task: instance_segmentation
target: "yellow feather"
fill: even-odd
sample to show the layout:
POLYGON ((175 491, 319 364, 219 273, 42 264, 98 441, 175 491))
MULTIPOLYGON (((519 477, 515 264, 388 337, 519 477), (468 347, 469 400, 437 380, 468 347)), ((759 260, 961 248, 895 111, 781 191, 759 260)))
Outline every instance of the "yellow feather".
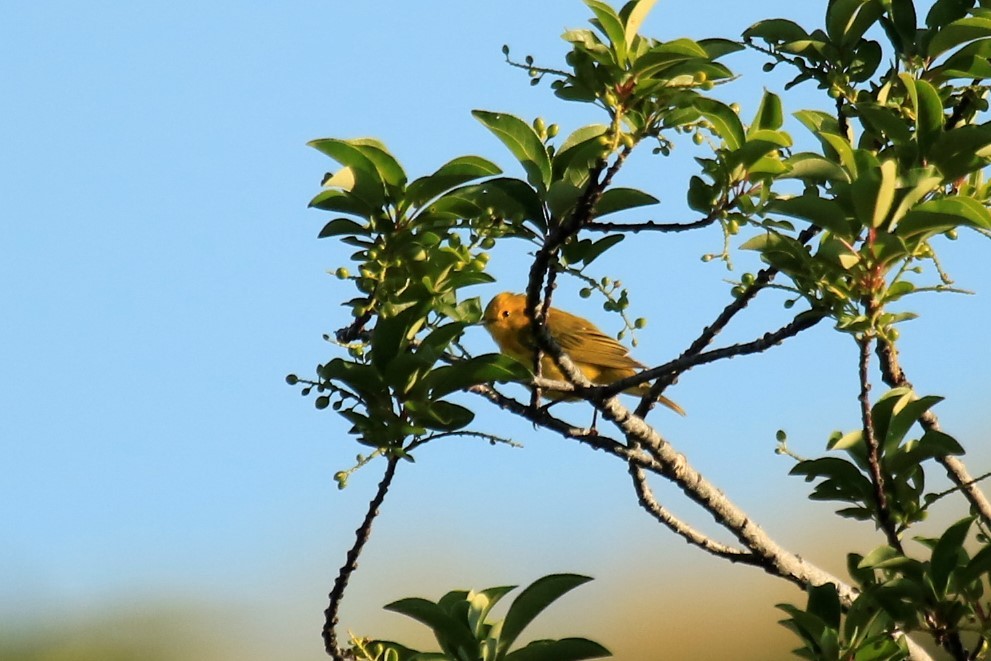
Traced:
MULTIPOLYGON (((551 335, 588 380, 598 385, 606 385, 634 375, 644 366, 629 356, 628 348, 604 333, 588 320, 552 307, 548 312, 547 327, 551 335)), ((510 356, 527 366, 531 366, 533 358, 533 342, 529 318, 525 313, 526 295, 505 292, 495 296, 487 306, 483 316, 483 323, 502 353, 510 356)), ((550 356, 543 356, 541 363, 541 372, 547 379, 566 380, 550 356)), ((683 416, 684 410, 668 398, 661 396, 658 401, 683 416)), ((647 383, 625 391, 630 394, 641 396, 650 389, 647 383)))

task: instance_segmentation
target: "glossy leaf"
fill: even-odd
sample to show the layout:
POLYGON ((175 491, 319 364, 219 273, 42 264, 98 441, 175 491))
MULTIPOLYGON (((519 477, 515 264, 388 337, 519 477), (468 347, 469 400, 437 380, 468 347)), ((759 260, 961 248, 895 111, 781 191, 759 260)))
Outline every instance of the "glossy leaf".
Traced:
POLYGON ((434 198, 451 189, 479 178, 501 174, 501 170, 493 163, 483 158, 475 156, 462 156, 445 163, 432 174, 413 181, 407 188, 406 198, 412 204, 416 206, 422 205, 434 198))
POLYGON ((742 123, 736 113, 727 104, 708 98, 700 98, 694 101, 694 106, 713 126, 716 132, 722 139, 730 150, 740 149, 746 139, 742 123))
POLYGON ((749 133, 763 129, 777 130, 783 125, 783 113, 781 100, 779 96, 767 90, 765 91, 754 120, 749 130, 749 133))
POLYGON ((931 559, 931 573, 933 587, 937 595, 941 597, 945 595, 951 574, 961 566, 966 566, 967 556, 963 549, 963 545, 973 521, 973 517, 968 517, 957 522, 946 529, 933 549, 931 559))
POLYGON ((598 0, 584 0, 586 5, 592 10, 596 17, 599 27, 610 41, 618 65, 622 67, 626 65, 628 58, 627 38, 623 24, 613 8, 605 3, 598 0))
POLYGON ((381 371, 408 345, 408 341, 422 325, 425 321, 424 316, 424 310, 422 305, 413 305, 391 317, 380 317, 372 331, 372 350, 371 359, 372 365, 381 371))
POLYGON ((405 615, 426 625, 432 629, 442 649, 453 658, 459 658, 458 649, 477 656, 478 644, 467 625, 452 617, 437 604, 421 598, 406 598, 387 604, 384 609, 405 615))
POLYGON ((349 219, 345 218, 337 218, 327 223, 319 233, 318 238, 324 238, 341 235, 353 235, 358 234, 367 235, 368 231, 365 226, 349 219))
POLYGON ((595 206, 594 211, 596 218, 628 209, 657 204, 661 201, 649 194, 636 189, 616 187, 606 190, 601 196, 595 206))
POLYGON ((310 201, 309 206, 323 210, 347 213, 357 216, 369 216, 376 212, 377 208, 348 192, 336 189, 327 189, 318 194, 310 201))
POLYGON ((943 232, 961 226, 967 226, 991 231, 991 212, 979 202, 969 197, 958 196, 922 202, 906 214, 898 224, 896 231, 904 237, 923 236, 943 232))
POLYGON ((840 46, 848 46, 858 41, 866 31, 880 16, 882 12, 881 3, 871 0, 830 0, 826 15, 826 25, 827 33, 831 41, 840 46))
POLYGON ((528 123, 513 115, 473 109, 472 115, 486 126, 504 144, 524 167, 530 184, 545 192, 551 182, 551 163, 546 148, 534 130, 528 123))
POLYGON ((853 238, 855 228, 840 205, 833 199, 819 197, 812 195, 804 195, 795 197, 775 200, 768 204, 767 212, 803 219, 848 240, 853 238))
POLYGON ((627 48, 631 49, 634 41, 644 20, 655 4, 657 0, 640 0, 636 2, 632 2, 627 5, 630 9, 625 21, 625 35, 627 48))
POLYGON ((928 28, 938 29, 956 20, 963 18, 974 4, 974 0, 937 0, 933 4, 928 13, 926 19, 926 24, 928 28))
POLYGON ((825 182, 848 183, 849 177, 845 170, 834 162, 817 154, 806 152, 802 152, 793 155, 784 161, 785 165, 789 168, 786 177, 804 180, 812 182, 825 182))
POLYGON ((730 54, 744 50, 746 48, 737 41, 720 38, 699 39, 696 43, 703 48, 710 59, 716 59, 728 54, 730 54))
POLYGON ((566 180, 576 186, 582 186, 587 181, 591 167, 603 154, 606 148, 599 142, 599 138, 608 132, 608 126, 601 124, 593 124, 579 129, 570 134, 555 153, 552 163, 554 180, 566 180))
POLYGON ((597 643, 583 638, 565 638, 557 640, 544 640, 534 641, 526 646, 507 655, 504 661, 579 661, 598 658, 611 657, 611 653, 605 648, 597 643))
POLYGON ((439 398, 457 390, 484 383, 528 380, 530 375, 526 368, 518 362, 504 355, 495 353, 479 355, 451 365, 439 367, 431 372, 423 381, 424 386, 430 389, 433 398, 439 398))
POLYGON ((395 157, 390 153, 382 142, 373 138, 359 138, 345 141, 355 148, 373 163, 381 181, 387 186, 392 194, 396 195, 404 189, 407 181, 406 173, 395 157))
MULTIPOLYGON (((308 145, 329 156, 348 168, 353 180, 346 189, 372 208, 377 208, 383 205, 385 198, 385 183, 375 163, 365 153, 362 147, 354 145, 347 141, 329 138, 310 141, 308 145)), ((314 207, 318 205, 311 203, 314 207)))
POLYGON ((416 423, 433 430, 442 431, 454 431, 466 427, 474 418, 475 414, 470 410, 464 407, 445 400, 439 400, 426 403, 410 401, 406 402, 406 406, 416 423))
POLYGON ((930 40, 927 53, 930 58, 935 58, 947 51, 968 42, 978 39, 991 37, 991 18, 974 16, 970 16, 956 20, 940 29, 930 40))
POLYGON ((503 624, 502 633, 499 643, 499 648, 501 655, 510 648, 522 632, 546 607, 571 590, 591 580, 591 577, 572 574, 552 574, 536 580, 519 594, 510 606, 503 624))

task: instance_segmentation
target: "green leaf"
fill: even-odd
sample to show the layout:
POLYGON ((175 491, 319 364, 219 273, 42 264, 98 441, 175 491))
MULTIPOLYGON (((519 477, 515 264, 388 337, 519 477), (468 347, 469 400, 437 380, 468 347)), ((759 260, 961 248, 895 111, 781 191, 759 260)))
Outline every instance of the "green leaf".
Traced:
POLYGON ((627 37, 623 24, 613 8, 605 3, 598 0, 583 0, 596 16, 597 22, 593 22, 611 42, 612 50, 615 55, 616 62, 621 68, 626 66, 628 59, 627 37))
POLYGON ((613 656, 608 650, 597 643, 583 638, 565 638, 558 640, 546 640, 534 641, 526 646, 507 655, 504 661, 579 661, 613 656))
POLYGON ((591 577, 572 574, 551 574, 538 579, 526 588, 518 595, 510 606, 503 624, 502 633, 498 647, 499 655, 505 654, 526 627, 548 606, 569 591, 591 580, 591 577))
POLYGON ((937 139, 943 129, 945 121, 942 102, 936 89, 926 81, 915 79, 904 72, 898 75, 908 91, 916 113, 916 136, 922 154, 928 155, 931 146, 937 139))
POLYGON ((961 577, 965 583, 980 580, 982 576, 991 572, 991 545, 986 545, 978 551, 968 563, 961 577))
POLYGON ((854 184, 858 181, 859 175, 856 156, 854 151, 847 139, 841 136, 829 133, 821 133, 817 136, 823 144, 828 145, 829 149, 832 153, 836 154, 840 163, 847 171, 854 184))
POLYGON ((309 203, 309 207, 316 208, 323 210, 347 213, 357 216, 366 217, 374 214, 377 209, 351 193, 336 189, 327 189, 316 195, 309 203))
POLYGON ((885 453, 892 453, 904 439, 910 428, 919 420, 922 415, 943 398, 938 396, 926 396, 906 403, 900 407, 896 406, 890 419, 884 438, 880 439, 883 444, 885 453))
POLYGON ((991 36, 991 18, 973 16, 958 19, 940 29, 930 40, 927 53, 930 58, 935 58, 949 50, 967 42, 991 36))
POLYGON ((882 12, 881 3, 871 0, 830 0, 826 15, 826 23, 827 33, 831 41, 839 46, 848 46, 857 42, 871 25, 879 18, 882 12))
POLYGON ((907 191, 903 192, 897 207, 891 215, 888 231, 893 231, 908 212, 921 200, 937 189, 942 184, 942 178, 932 165, 927 167, 914 169, 905 174, 903 184, 907 186, 907 191))
POLYGON ((407 179, 406 174, 402 167, 381 141, 371 138, 358 138, 345 141, 359 151, 373 163, 380 178, 389 190, 393 197, 398 198, 405 186, 407 179))
POLYGON ((938 29, 954 21, 966 16, 967 12, 974 4, 974 0, 936 0, 927 15, 926 20, 926 24, 928 28, 938 29))
POLYGON ((838 593, 835 584, 829 583, 817 586, 811 586, 807 588, 808 599, 806 611, 817 616, 829 627, 839 629, 842 609, 838 593))
POLYGON ((584 187, 580 187, 567 180, 556 180, 550 187, 546 196, 546 204, 553 217, 560 219, 567 217, 571 213, 584 190, 584 187))
POLYGON ((889 546, 880 546, 869 553, 861 561, 858 567, 859 569, 876 568, 888 568, 901 566, 913 561, 906 557, 895 549, 889 546))
POLYGON ((429 388, 432 398, 436 399, 455 391, 467 388, 471 386, 484 383, 512 381, 516 382, 529 380, 530 375, 526 368, 518 362, 504 355, 492 353, 480 355, 448 366, 443 366, 431 371, 423 381, 424 387, 429 388))
POLYGON ((768 204, 766 208, 768 212, 802 219, 829 231, 835 235, 849 240, 853 238, 855 229, 851 220, 843 209, 835 199, 821 198, 814 195, 804 195, 790 198, 774 200, 768 204))
POLYGON ((770 19, 756 23, 743 32, 744 39, 760 38, 772 44, 780 44, 807 40, 810 36, 802 27, 792 21, 784 19, 770 19))
POLYGON ((431 331, 420 343, 417 349, 417 353, 422 353, 431 355, 436 360, 445 351, 452 341, 460 336, 468 324, 463 322, 455 321, 440 326, 431 331))
POLYGON ((938 597, 942 598, 946 593, 950 577, 958 567, 964 566, 967 561, 967 555, 962 547, 973 521, 973 517, 967 517, 951 525, 943 534, 933 549, 931 559, 931 574, 933 587, 938 597))
POLYGON ((965 125, 940 134, 929 151, 929 161, 936 166, 946 181, 954 181, 988 165, 991 154, 991 127, 984 125, 965 125))
POLYGON ((746 48, 740 43, 732 40, 720 38, 708 38, 699 40, 696 43, 703 48, 710 59, 716 59, 725 55, 741 51, 746 48))
POLYGON ((883 161, 880 165, 880 180, 876 196, 871 222, 872 227, 880 227, 887 218, 892 206, 898 181, 897 176, 897 164, 895 160, 889 159, 883 161))
POLYGON ((420 206, 448 190, 479 178, 501 174, 501 170, 493 163, 483 158, 475 156, 462 156, 447 162, 430 175, 413 181, 407 188, 406 200, 416 206, 420 206))
POLYGON ((744 144, 745 136, 743 126, 737 114, 727 105, 716 100, 702 97, 695 100, 693 105, 713 126, 717 134, 726 144, 729 149, 734 151, 739 149, 744 144))
POLYGON ((892 0, 890 12, 893 25, 900 42, 899 52, 912 54, 917 28, 917 18, 913 0, 892 0))
POLYGON ((845 170, 834 162, 817 154, 809 152, 801 152, 793 155, 784 161, 789 169, 785 177, 798 179, 813 182, 849 183, 849 177, 845 170))
POLYGON ((991 213, 984 205, 970 197, 958 196, 927 201, 916 206, 904 216, 897 226, 897 233, 907 238, 922 235, 928 236, 961 226, 967 226, 987 230, 991 229, 991 213))
POLYGON ((823 139, 824 135, 828 134, 840 137, 841 130, 837 121, 834 117, 822 111, 804 110, 793 113, 794 117, 815 135, 823 146, 825 156, 833 160, 842 162, 839 153, 832 147, 832 143, 823 139))
POLYGON ((626 18, 625 25, 626 44, 628 49, 632 48, 633 43, 641 26, 647 15, 655 4, 656 0, 640 0, 636 2, 630 3, 631 9, 629 14, 626 18))
POLYGON ((341 235, 353 235, 357 234, 364 235, 368 235, 368 231, 365 226, 349 219, 343 218, 337 218, 327 223, 319 233, 318 238, 324 238, 341 235))
POLYGON ((473 109, 472 115, 484 125, 505 144, 525 169, 530 184, 545 193, 550 184, 551 178, 551 163, 546 148, 534 130, 528 123, 513 115, 473 109))
POLYGON ((591 243, 582 256, 581 261, 586 265, 588 265, 606 251, 626 238, 624 234, 614 234, 603 238, 591 243))
POLYGON ((595 124, 580 128, 569 135, 553 156, 553 177, 554 181, 565 180, 578 187, 584 186, 589 176, 589 172, 594 163, 601 157, 605 148, 598 139, 607 133, 608 126, 600 124, 595 124))
POLYGON ((440 431, 454 431, 466 427, 474 418, 474 413, 465 407, 443 400, 421 402, 410 400, 405 405, 408 412, 412 414, 413 420, 421 426, 440 431))
POLYGON ((920 440, 920 446, 933 446, 927 453, 933 456, 962 455, 966 453, 963 448, 954 438, 943 432, 934 430, 928 430, 920 440))
POLYGON ((783 115, 782 104, 779 96, 765 89, 763 96, 754 120, 748 132, 749 133, 763 129, 777 130, 783 125, 783 115))
POLYGON ((871 103, 857 103, 855 108, 866 128, 874 133, 877 138, 887 137, 893 143, 897 145, 907 144, 911 139, 912 133, 906 121, 892 108, 871 103))
POLYGON ((470 625, 475 633, 476 638, 483 638, 482 629, 489 612, 503 597, 518 586, 501 586, 488 588, 475 593, 465 595, 470 604, 468 616, 470 625))
POLYGON ((619 187, 606 190, 601 196, 595 206, 595 216, 599 217, 627 209, 657 204, 661 201, 649 194, 636 189, 619 187))
POLYGON ((413 305, 390 317, 380 317, 372 331, 371 340, 371 361, 373 366, 381 372, 407 346, 409 341, 416 332, 425 322, 423 305, 413 305))
POLYGON ((307 144, 334 159, 350 170, 353 180, 346 189, 372 208, 379 208, 384 204, 385 196, 385 183, 374 161, 369 158, 363 147, 352 144, 349 141, 328 138, 309 141, 307 144))
POLYGON ((405 615, 426 625, 432 629, 437 640, 444 652, 453 658, 461 658, 457 653, 459 649, 463 650, 473 657, 477 657, 478 651, 478 643, 465 623, 459 621, 452 617, 437 604, 421 598, 406 598, 387 604, 384 609, 405 615))
POLYGON ((676 66, 691 62, 699 66, 711 63, 709 55, 703 47, 693 40, 682 38, 671 41, 660 43, 652 47, 645 53, 637 58, 634 68, 638 80, 643 81, 648 79, 667 80, 672 77, 671 70, 676 66))
POLYGON ((542 204, 536 192, 527 183, 517 179, 500 177, 476 184, 470 184, 447 192, 423 210, 428 214, 453 214, 457 218, 490 218, 494 216, 515 222, 530 221, 543 230, 545 226, 542 204))

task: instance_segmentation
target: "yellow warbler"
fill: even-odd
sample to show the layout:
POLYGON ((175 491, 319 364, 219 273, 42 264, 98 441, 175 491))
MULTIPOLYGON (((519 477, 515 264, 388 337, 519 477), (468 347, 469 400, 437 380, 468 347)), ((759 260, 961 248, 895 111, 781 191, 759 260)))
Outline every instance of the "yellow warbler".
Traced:
MULTIPOLYGON (((589 381, 598 385, 606 385, 633 375, 645 366, 629 356, 627 348, 616 340, 605 334, 589 321, 558 309, 550 308, 546 325, 552 337, 589 381)), ((485 309, 483 323, 501 351, 528 366, 532 365, 534 347, 529 317, 525 313, 526 295, 505 292, 495 296, 485 309)), ((542 377, 555 380, 566 380, 550 356, 544 355, 541 361, 542 377)), ((662 395, 657 401, 684 416, 684 409, 662 395)), ((650 389, 648 383, 624 391, 630 394, 642 396, 650 389)))

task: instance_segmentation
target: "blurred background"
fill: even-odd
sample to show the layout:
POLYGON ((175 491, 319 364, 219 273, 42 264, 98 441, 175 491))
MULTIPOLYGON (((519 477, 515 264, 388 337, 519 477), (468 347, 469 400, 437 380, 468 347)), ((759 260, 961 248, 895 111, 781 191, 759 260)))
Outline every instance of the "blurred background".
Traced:
MULTIPOLYGON (((555 68, 566 50, 561 31, 587 25, 588 11, 579 0, 486 3, 289 1, 283 2, 74 3, 41 0, 8 4, 0 27, 2 114, 0 284, 0 659, 303 660, 324 658, 320 633, 329 590, 381 474, 381 463, 363 469, 339 492, 332 477, 362 451, 333 411, 318 411, 283 381, 288 371, 306 376, 338 351, 320 337, 345 324, 350 287, 324 272, 345 264, 350 249, 315 236, 330 215, 305 208, 332 162, 304 144, 312 138, 374 136, 385 142, 414 179, 457 155, 478 153, 521 175, 502 145, 469 115, 474 107, 560 123, 562 135, 601 118, 590 108, 563 102, 504 62, 501 46, 555 68)), ((405 595, 437 598, 450 589, 528 583, 546 573, 568 571, 596 577, 545 612, 529 633, 536 637, 587 636, 612 649, 617 658, 783 659, 798 641, 778 625, 777 602, 805 602, 798 589, 751 568, 731 566, 689 548, 641 512, 621 463, 503 416, 465 394, 479 414, 474 427, 513 436, 522 449, 457 438, 425 447, 399 473, 344 602, 341 631, 431 646, 426 630, 380 607, 405 595)), ((807 502, 808 485, 786 475, 793 461, 774 453, 776 429, 785 429, 795 453, 820 455, 830 431, 857 427, 855 344, 823 324, 762 356, 740 358, 690 372, 668 393, 690 413, 684 420, 659 410, 652 419, 675 446, 784 545, 838 573, 848 550, 868 551, 882 541, 867 525, 835 520, 828 505, 807 502)), ((923 315, 902 329, 904 365, 920 393, 947 396, 937 410, 947 431, 964 443, 974 475, 988 470, 985 329, 988 323, 986 243, 968 235, 942 245, 944 266, 971 295, 919 295, 905 304, 923 315)), ((729 301, 730 280, 758 267, 750 255, 735 256, 734 272, 698 257, 722 249, 718 227, 686 235, 637 237, 597 262, 597 271, 631 286, 631 316, 649 318, 635 355, 656 365, 677 355, 729 301)), ((657 5, 642 31, 657 38, 735 36, 760 18, 786 16, 808 27, 820 25, 825 2, 699 0, 657 5)), ((683 198, 695 148, 685 139, 669 159, 637 155, 616 183, 643 188, 663 199, 654 220, 692 220, 683 198)), ((743 52, 725 60, 743 78, 717 91, 751 118, 764 88, 782 93, 785 72, 762 73, 762 59, 743 52)), ((719 343, 748 340, 789 320, 782 297, 768 296, 736 321, 719 343)), ((490 265, 499 282, 472 292, 482 297, 524 288, 528 245, 497 247, 490 265)), ((555 301, 615 332, 620 322, 564 280, 555 301)), ((708 517, 658 481, 657 497, 704 530, 716 531, 708 517)), ((784 98, 786 111, 829 106, 805 85, 784 98)), ((479 327, 466 334, 466 345, 480 353, 494 348, 479 327)), ((933 514, 937 524, 966 514, 948 498, 933 514)), ((566 404, 559 411, 583 421, 587 412, 566 404)), ((934 490, 946 482, 932 469, 934 490)))

